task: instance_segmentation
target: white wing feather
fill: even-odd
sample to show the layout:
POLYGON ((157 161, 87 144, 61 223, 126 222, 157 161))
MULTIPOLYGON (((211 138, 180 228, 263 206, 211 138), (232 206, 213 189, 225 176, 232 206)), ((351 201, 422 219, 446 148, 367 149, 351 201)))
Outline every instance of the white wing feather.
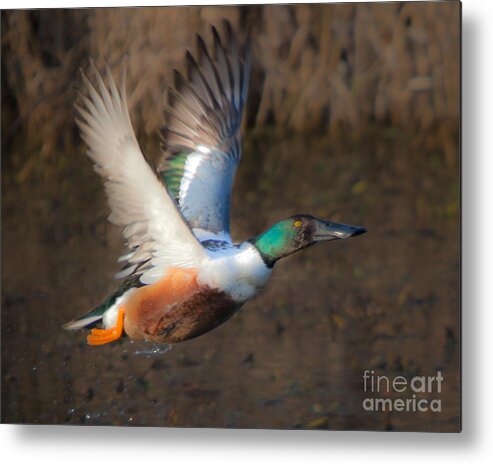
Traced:
POLYGON ((181 212, 197 237, 203 240, 224 240, 231 243, 230 228, 230 201, 235 173, 241 156, 241 122, 247 95, 250 70, 250 55, 247 39, 241 49, 229 22, 224 21, 225 36, 223 40, 213 26, 213 45, 210 52, 201 36, 197 36, 197 53, 195 59, 189 51, 186 55, 187 78, 176 71, 174 86, 168 89, 168 100, 164 110, 164 125, 161 129, 164 155, 158 168, 178 203, 181 212))
POLYGON ((197 267, 206 257, 206 253, 182 218, 167 191, 142 155, 131 124, 126 101, 124 76, 119 93, 107 66, 107 87, 94 65, 97 89, 82 72, 83 81, 87 91, 87 95, 80 94, 80 103, 75 105, 79 115, 77 122, 81 131, 81 135, 88 147, 88 155, 95 163, 95 171, 105 179, 105 187, 111 211, 109 219, 113 224, 124 227, 123 233, 131 252, 121 258, 131 265, 123 272, 122 276, 135 272, 141 274, 140 281, 145 284, 153 283, 163 276, 168 267, 197 267))

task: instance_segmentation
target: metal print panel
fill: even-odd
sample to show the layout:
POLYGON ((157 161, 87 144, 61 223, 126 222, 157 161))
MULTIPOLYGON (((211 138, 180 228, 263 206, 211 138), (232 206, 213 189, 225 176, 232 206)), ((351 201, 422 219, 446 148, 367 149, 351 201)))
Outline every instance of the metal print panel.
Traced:
POLYGON ((394 2, 385 3, 231 6, 2 11, 2 422, 11 423, 449 432, 460 432, 460 2, 394 2))

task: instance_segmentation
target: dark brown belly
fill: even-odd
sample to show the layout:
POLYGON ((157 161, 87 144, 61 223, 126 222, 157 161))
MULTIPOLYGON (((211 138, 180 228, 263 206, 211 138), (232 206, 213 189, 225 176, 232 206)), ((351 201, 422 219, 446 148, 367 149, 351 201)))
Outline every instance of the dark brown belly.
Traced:
POLYGON ((170 281, 169 277, 154 286, 143 287, 135 291, 126 304, 124 325, 125 331, 130 338, 151 340, 160 343, 178 343, 203 334, 225 322, 242 306, 221 291, 198 286, 192 273, 180 271, 174 275, 174 281, 170 281))
POLYGON ((196 280, 196 274, 194 270, 186 270, 177 269, 169 271, 163 279, 155 284, 137 289, 130 297, 125 306, 124 330, 131 339, 146 339, 161 343, 176 343, 196 337, 211 330, 229 319, 241 305, 219 290, 199 286, 196 280))
POLYGON ((184 302, 171 306, 167 310, 154 325, 145 328, 146 338, 161 343, 178 343, 201 335, 213 329, 226 321, 242 306, 230 298, 223 293, 216 290, 207 289, 194 294, 191 298, 184 302))

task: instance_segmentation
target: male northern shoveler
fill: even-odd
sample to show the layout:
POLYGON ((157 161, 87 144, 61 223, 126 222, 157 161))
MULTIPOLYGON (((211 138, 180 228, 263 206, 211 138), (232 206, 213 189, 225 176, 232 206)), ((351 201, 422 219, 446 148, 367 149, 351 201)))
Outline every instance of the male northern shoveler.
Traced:
POLYGON ((106 84, 94 66, 95 85, 81 72, 85 90, 76 106, 81 135, 88 147, 88 155, 95 163, 95 171, 105 179, 106 192, 111 209, 110 222, 122 227, 130 252, 119 259, 128 263, 117 276, 125 279, 117 291, 89 313, 64 325, 68 329, 92 328, 87 340, 90 345, 99 345, 114 341, 125 333, 132 339, 146 339, 161 343, 176 343, 204 334, 227 320, 265 285, 278 259, 319 242, 356 236, 364 233, 366 229, 318 219, 304 213, 282 220, 258 236, 241 243, 233 243, 229 229, 230 196, 235 172, 241 155, 240 125, 249 82, 250 56, 247 45, 240 46, 229 24, 225 23, 223 39, 213 27, 213 57, 201 37, 197 35, 198 49, 197 59, 186 52, 187 78, 175 70, 174 87, 168 90, 168 100, 164 110, 165 124, 161 132, 166 163, 155 172, 146 161, 140 149, 131 124, 126 101, 124 75, 118 91, 107 65, 106 84))

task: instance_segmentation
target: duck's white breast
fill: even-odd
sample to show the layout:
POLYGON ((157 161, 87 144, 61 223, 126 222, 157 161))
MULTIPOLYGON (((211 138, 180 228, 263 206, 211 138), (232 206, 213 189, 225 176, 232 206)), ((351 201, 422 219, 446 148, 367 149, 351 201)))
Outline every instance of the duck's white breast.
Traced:
POLYGON ((209 251, 209 259, 202 265, 198 274, 198 278, 199 284, 203 284, 215 289, 219 289, 223 291, 236 301, 240 302, 244 302, 255 295, 266 283, 271 274, 272 270, 266 266, 258 251, 252 244, 246 242, 237 247, 229 248, 225 250, 209 251))

